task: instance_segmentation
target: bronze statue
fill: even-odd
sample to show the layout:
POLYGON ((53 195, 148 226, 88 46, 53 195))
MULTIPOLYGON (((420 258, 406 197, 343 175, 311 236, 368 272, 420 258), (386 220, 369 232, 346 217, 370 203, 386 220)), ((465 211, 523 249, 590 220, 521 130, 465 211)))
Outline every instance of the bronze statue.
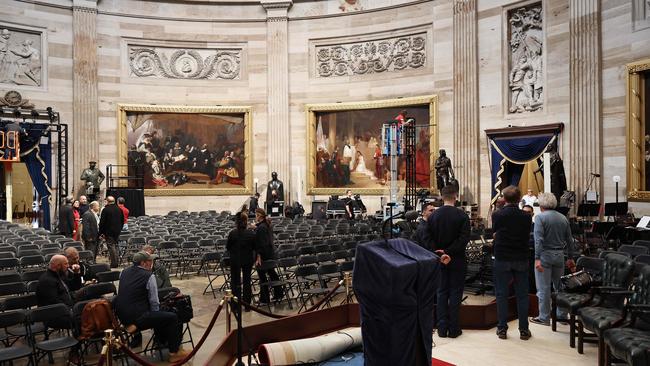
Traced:
POLYGON ((95 201, 100 190, 100 184, 104 181, 105 177, 103 173, 96 167, 96 161, 89 161, 89 167, 83 170, 80 179, 85 181, 85 193, 88 197, 89 201, 95 201))
POLYGON ((439 157, 436 159, 435 166, 437 182, 437 187, 440 191, 444 187, 450 184, 453 179, 454 181, 454 174, 451 161, 446 155, 446 151, 442 148, 439 152, 439 157))
POLYGON ((285 201, 283 182, 278 180, 278 176, 277 172, 272 172, 272 180, 268 182, 267 190, 266 195, 266 202, 281 201, 285 201))

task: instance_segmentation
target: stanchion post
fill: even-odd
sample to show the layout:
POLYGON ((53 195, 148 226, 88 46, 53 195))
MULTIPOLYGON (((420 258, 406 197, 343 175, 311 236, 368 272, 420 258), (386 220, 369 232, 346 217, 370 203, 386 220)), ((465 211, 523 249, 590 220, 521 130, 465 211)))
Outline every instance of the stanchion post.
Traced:
POLYGON ((231 305, 233 296, 232 294, 232 290, 226 290, 226 294, 224 297, 225 302, 226 318, 226 335, 230 333, 231 331, 231 305))
POLYGON ((113 359, 112 352, 112 348, 115 340, 114 338, 113 329, 105 329, 104 345, 102 350, 102 354, 105 355, 105 365, 110 366, 112 366, 113 359))

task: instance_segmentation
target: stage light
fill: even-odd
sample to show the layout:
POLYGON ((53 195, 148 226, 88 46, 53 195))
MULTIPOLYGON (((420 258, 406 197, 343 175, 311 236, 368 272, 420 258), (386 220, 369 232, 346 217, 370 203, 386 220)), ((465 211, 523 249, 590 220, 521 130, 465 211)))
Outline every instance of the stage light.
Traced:
POLYGON ((21 113, 20 110, 16 109, 14 109, 13 112, 13 114, 15 118, 19 118, 21 117, 21 113))
POLYGON ((36 123, 36 119, 39 117, 39 113, 35 110, 32 110, 31 113, 32 119, 32 123, 36 123))
POLYGON ((612 177, 613 182, 615 183, 619 183, 621 181, 621 177, 617 175, 616 175, 612 177))
POLYGON ((53 110, 51 106, 49 106, 46 108, 48 116, 50 123, 54 123, 55 117, 53 110))

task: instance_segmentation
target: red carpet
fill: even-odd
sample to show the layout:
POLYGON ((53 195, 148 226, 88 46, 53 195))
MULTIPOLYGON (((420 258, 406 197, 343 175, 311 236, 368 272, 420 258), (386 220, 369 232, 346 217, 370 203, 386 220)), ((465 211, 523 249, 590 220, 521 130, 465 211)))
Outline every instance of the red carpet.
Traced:
POLYGON ((456 366, 452 364, 441 360, 435 359, 437 358, 432 358, 432 366, 456 366))

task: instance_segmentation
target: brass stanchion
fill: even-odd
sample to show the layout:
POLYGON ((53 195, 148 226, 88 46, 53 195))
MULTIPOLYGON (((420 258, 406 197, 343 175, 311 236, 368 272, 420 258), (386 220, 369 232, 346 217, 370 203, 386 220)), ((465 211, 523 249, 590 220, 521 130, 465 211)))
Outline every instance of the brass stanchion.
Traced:
POLYGON ((231 305, 233 297, 232 292, 232 290, 226 290, 226 294, 224 297, 225 302, 226 318, 226 335, 230 333, 231 331, 231 305))
POLYGON ((114 334, 114 329, 106 329, 105 332, 104 342, 106 342, 102 348, 101 354, 105 360, 105 365, 112 366, 113 358, 112 349, 115 341, 114 334))
POLYGON ((346 291, 346 297, 344 301, 347 304, 351 303, 352 301, 353 294, 352 289, 352 277, 350 272, 345 272, 344 275, 344 283, 346 291))

